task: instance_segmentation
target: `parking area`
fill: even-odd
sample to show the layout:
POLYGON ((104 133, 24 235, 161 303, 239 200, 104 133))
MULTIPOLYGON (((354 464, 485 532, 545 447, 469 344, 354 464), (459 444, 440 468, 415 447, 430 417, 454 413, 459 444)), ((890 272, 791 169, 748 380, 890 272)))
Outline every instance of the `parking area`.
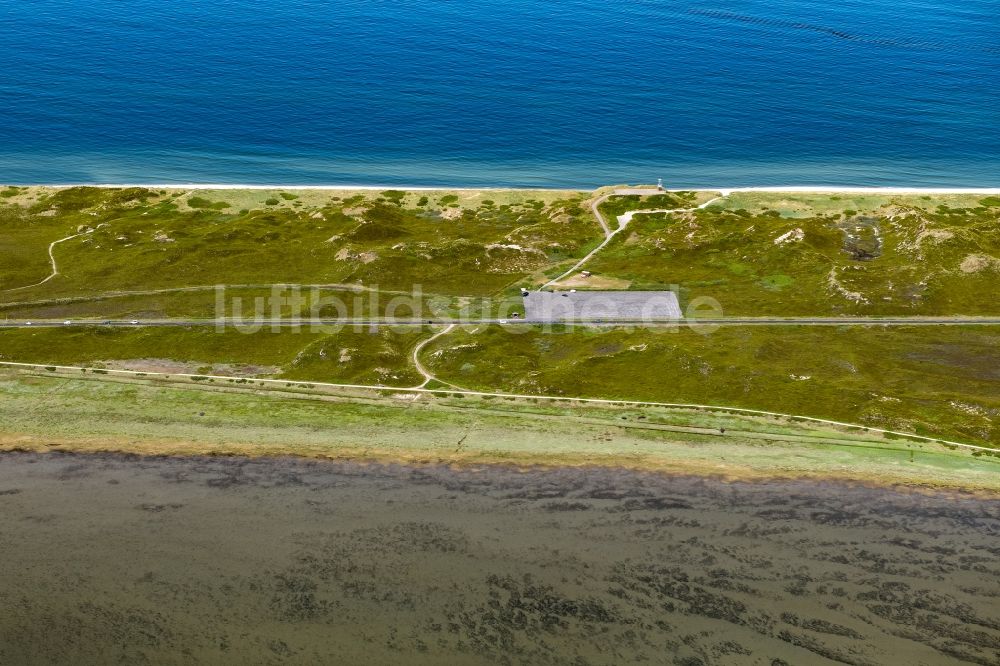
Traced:
POLYGON ((525 308, 526 320, 535 321, 603 320, 608 321, 618 320, 637 321, 678 319, 682 316, 676 293, 669 291, 565 291, 545 292, 528 292, 523 298, 525 308))

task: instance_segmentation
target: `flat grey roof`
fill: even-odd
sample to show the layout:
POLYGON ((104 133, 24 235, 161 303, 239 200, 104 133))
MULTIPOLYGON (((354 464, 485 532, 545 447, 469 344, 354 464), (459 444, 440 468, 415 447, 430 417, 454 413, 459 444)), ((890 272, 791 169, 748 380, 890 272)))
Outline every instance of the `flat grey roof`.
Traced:
POLYGON ((525 307, 526 320, 537 321, 600 320, 627 320, 632 321, 678 319, 682 316, 676 293, 669 291, 588 291, 529 292, 523 299, 525 307))

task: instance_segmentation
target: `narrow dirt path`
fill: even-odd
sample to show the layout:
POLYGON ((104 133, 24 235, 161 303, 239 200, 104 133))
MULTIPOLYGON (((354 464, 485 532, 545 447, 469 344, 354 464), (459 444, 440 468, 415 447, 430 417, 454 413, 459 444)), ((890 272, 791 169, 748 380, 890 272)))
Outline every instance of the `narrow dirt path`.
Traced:
POLYGON ((464 391, 466 389, 439 379, 435 376, 424 366, 420 360, 420 354, 424 348, 432 342, 452 331, 456 326, 456 324, 450 324, 430 337, 424 340, 414 347, 412 356, 414 364, 419 373, 425 377, 424 381, 414 388, 423 389, 432 381, 437 381, 460 391, 464 391))
POLYGON ((83 235, 89 232, 83 232, 62 238, 52 242, 48 247, 48 253, 52 270, 51 275, 36 283, 19 287, 3 290, 4 293, 17 291, 42 285, 58 275, 59 273, 54 253, 55 246, 61 243, 83 235))
POLYGON ((611 197, 615 195, 615 190, 595 200, 591 205, 591 209, 600 226, 601 226, 607 240, 612 236, 612 231, 600 211, 600 206, 611 197))
MULTIPOLYGON (((93 230, 89 230, 84 232, 71 235, 52 242, 48 248, 48 253, 52 270, 51 274, 44 279, 36 283, 4 290, 0 290, 0 293, 5 293, 17 291, 39 286, 46 283, 53 278, 59 275, 57 264, 53 252, 56 245, 91 232, 93 230)), ((194 189, 166 200, 170 202, 174 202, 180 198, 193 194, 194 189)))
POLYGON ((721 191, 720 195, 694 207, 670 209, 654 209, 629 211, 617 218, 618 226, 612 231, 599 210, 599 206, 612 196, 659 193, 655 190, 618 189, 595 200, 591 207, 598 221, 605 233, 605 240, 564 273, 542 285, 537 291, 540 291, 564 279, 580 269, 595 255, 612 241, 614 237, 626 228, 636 214, 676 213, 681 212, 689 212, 702 209, 728 196, 731 191, 721 191))
MULTIPOLYGON (((458 387, 454 389, 429 389, 421 387, 395 388, 401 391, 415 391, 428 394, 443 395, 462 393, 471 396, 520 399, 536 401, 545 400, 573 405, 603 405, 621 407, 656 407, 691 410, 705 410, 744 415, 774 417, 857 430, 873 434, 894 436, 912 441, 942 445, 948 448, 961 448, 967 450, 995 453, 997 449, 928 436, 809 416, 719 405, 573 397, 562 395, 526 394, 470 390, 458 387)), ((116 376, 147 380, 151 377, 174 378, 202 381, 206 379, 237 380, 247 378, 224 375, 196 375, 185 373, 165 373, 115 369, 100 369, 111 381, 116 376)), ((0 361, 0 366, 39 372, 48 376, 57 371, 69 371, 75 376, 81 371, 94 371, 93 367, 81 366, 47 365, 8 361, 0 361)), ((392 387, 381 385, 343 384, 305 380, 301 383, 311 388, 354 389, 382 391, 392 387)), ((786 433, 767 433, 763 438, 780 439, 787 441, 816 442, 826 436, 798 435, 786 433)), ((262 387, 271 386, 279 390, 287 385, 287 379, 253 378, 250 382, 262 387)), ((451 330, 453 325, 421 343, 420 348, 451 330)), ((830 443, 834 441, 865 443, 863 439, 854 440, 829 437, 830 443)), ((428 379, 440 380, 422 368, 428 379)), ((715 434, 714 427, 705 431, 715 434)), ((200 383, 199 388, 212 389, 200 383)), ((216 390, 227 390, 225 386, 216 390)), ((727 430, 725 434, 736 434, 727 430)), ((92 380, 101 378, 90 376, 92 380)))

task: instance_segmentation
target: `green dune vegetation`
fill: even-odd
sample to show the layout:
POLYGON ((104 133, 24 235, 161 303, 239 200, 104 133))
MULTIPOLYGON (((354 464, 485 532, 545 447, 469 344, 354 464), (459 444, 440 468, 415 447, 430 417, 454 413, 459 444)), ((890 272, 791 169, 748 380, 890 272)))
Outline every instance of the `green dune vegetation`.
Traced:
MULTIPOLYGON (((719 405, 823 418, 1000 448, 1000 329, 973 326, 911 327, 722 327, 709 333, 703 329, 647 329, 563 328, 547 332, 535 327, 462 326, 428 344, 420 353, 423 364, 439 381, 431 386, 527 394, 719 405)), ((251 334, 197 326, 116 328, 105 327, 23 328, 0 331, 0 361, 375 385, 404 388, 420 385, 424 378, 414 366, 413 347, 442 329, 435 327, 350 326, 334 333, 265 329, 251 334)))
POLYGON ((231 329, 219 333, 212 327, 138 327, 134 328, 78 327, 73 329, 50 328, 29 329, 23 328, 0 331, 0 361, 8 361, 125 369, 257 377, 274 377, 327 382, 409 386, 420 384, 424 379, 417 371, 412 360, 412 347, 431 334, 417 327, 380 327, 376 332, 367 327, 348 327, 334 334, 286 330, 275 332, 268 328, 251 334, 231 329))
MULTIPOLYGON (((103 395, 101 382, 120 382, 109 370, 280 380, 252 386, 259 392, 317 382, 393 387, 463 388, 491 392, 681 403, 751 409, 828 419, 1000 449, 1000 326, 727 326, 716 329, 461 325, 421 347, 441 326, 258 327, 251 332, 186 321, 217 316, 217 285, 225 285, 227 317, 239 297, 246 317, 280 285, 300 284, 343 307, 286 301, 256 313, 270 317, 367 318, 384 314, 386 303, 420 285, 421 293, 395 316, 453 318, 477 299, 491 299, 486 315, 520 301, 519 288, 535 288, 563 272, 605 239, 589 207, 609 189, 590 193, 563 191, 179 190, 13 187, 0 190, 0 317, 18 321, 74 319, 71 326, 0 329, 0 361, 90 367, 74 395, 103 395), (170 327, 102 325, 102 319, 184 319, 170 327)), ((613 229, 619 215, 636 210, 707 207, 686 212, 635 215, 627 227, 586 263, 592 277, 573 276, 573 287, 609 285, 635 290, 678 285, 683 306, 696 296, 714 296, 729 316, 1000 316, 1000 198, 968 195, 926 195, 669 192, 647 196, 609 196, 600 209, 613 229)), ((3 370, 13 378, 0 386, 0 404, 37 404, 62 419, 60 392, 25 391, 22 370, 3 370)), ((688 409, 686 425, 720 428, 719 416, 688 409)), ((532 437, 534 462, 546 456, 545 436, 532 437)), ((227 388, 226 379, 203 382, 199 391, 227 388)), ((97 401, 79 413, 81 419, 97 419, 97 401)), ((789 424, 767 424, 776 433, 789 424)), ((405 439, 405 425, 392 431, 405 439)))
MULTIPOLYGON (((553 263, 580 256, 599 239, 600 230, 589 210, 582 207, 586 194, 566 191, 550 192, 459 191, 434 193, 313 191, 298 193, 230 190, 187 192, 135 188, 123 190, 80 188, 32 188, 7 190, 0 207, 0 302, 30 302, 122 292, 220 285, 317 284, 360 284, 408 292, 417 284, 429 293, 459 296, 483 296, 498 293, 553 263), (63 239, 55 248, 60 274, 45 283, 30 287, 51 275, 48 244, 63 239)), ((205 296, 196 294, 175 297, 171 312, 176 312, 187 297, 200 312, 205 296)))
MULTIPOLYGON (((417 284, 429 298, 449 299, 445 311, 458 309, 457 298, 507 297, 561 273, 603 239, 588 205, 591 194, 566 191, 478 191, 434 192, 370 191, 172 190, 32 187, 0 190, 0 312, 9 317, 211 316, 215 307, 214 285, 225 285, 249 302, 277 282, 322 286, 351 305, 346 286, 410 292, 417 284), (59 273, 51 278, 50 245, 59 273)), ((612 228, 618 215, 634 210, 688 208, 716 199, 705 209, 680 213, 636 214, 625 231, 586 264, 594 283, 632 289, 679 288, 683 306, 696 296, 712 296, 732 316, 929 315, 983 315, 1000 313, 1000 198, 970 195, 874 195, 827 194, 672 192, 649 196, 611 196, 601 207, 612 228)))
POLYGON ((501 390, 519 393, 582 396, 731 406, 832 419, 887 429, 935 435, 1000 447, 1000 330, 983 327, 722 327, 710 333, 689 328, 614 330, 575 327, 558 333, 487 326, 462 328, 430 344, 424 351, 425 364, 438 377, 467 388, 501 390))
POLYGON ((350 285, 337 288, 314 286, 297 288, 290 286, 261 284, 256 286, 210 286, 161 292, 139 290, 125 294, 113 293, 96 296, 78 296, 0 304, 0 316, 17 320, 46 319, 59 320, 85 318, 102 320, 163 319, 178 318, 213 319, 220 315, 240 319, 285 317, 314 318, 367 318, 373 315, 382 316, 390 305, 396 317, 406 318, 419 313, 457 316, 467 298, 413 292, 399 293, 388 290, 372 290, 350 285))
MULTIPOLYGON (((796 195, 759 193, 734 193, 698 211, 635 215, 626 230, 588 264, 595 277, 613 279, 639 290, 679 285, 682 303, 700 295, 720 301, 726 314, 731 316, 940 315, 983 315, 1000 313, 1000 199, 967 195, 905 196, 796 195)), ((675 195, 666 197, 611 197, 602 208, 609 220, 629 210, 686 207, 691 201, 675 195)))

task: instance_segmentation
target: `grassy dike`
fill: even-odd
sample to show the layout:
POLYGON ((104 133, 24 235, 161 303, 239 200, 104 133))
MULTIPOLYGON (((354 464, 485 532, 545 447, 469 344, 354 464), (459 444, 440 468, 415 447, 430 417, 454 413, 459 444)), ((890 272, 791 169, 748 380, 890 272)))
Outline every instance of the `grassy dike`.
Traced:
MULTIPOLYGON (((721 327, 716 330, 554 327, 460 326, 422 348, 421 361, 438 379, 464 388, 493 392, 717 405, 815 417, 993 447, 1000 445, 1000 331, 990 326, 842 326, 721 327)), ((0 361, 282 379, 302 381, 412 387, 424 381, 413 362, 413 347, 440 331, 440 327, 392 326, 346 326, 334 332, 282 329, 243 333, 231 328, 219 333, 213 326, 169 327, 111 327, 74 325, 48 328, 21 328, 0 331, 0 361)))
POLYGON ((523 393, 723 405, 830 419, 998 447, 1000 440, 1000 333, 996 327, 954 326, 925 327, 829 326, 722 327, 712 329, 605 329, 576 327, 547 332, 496 326, 466 326, 434 341, 424 351, 425 364, 437 377, 467 388, 523 393))
POLYGON ((266 387, 249 379, 115 376, 106 372, 58 370, 51 366, 28 370, 0 368, 0 450, 119 452, 147 455, 190 455, 297 456, 389 462, 571 466, 603 465, 661 472, 719 476, 732 479, 799 478, 832 479, 927 488, 1000 491, 1000 459, 930 443, 922 443, 850 429, 769 417, 746 416, 715 411, 583 405, 563 402, 319 388, 289 381, 266 387))

